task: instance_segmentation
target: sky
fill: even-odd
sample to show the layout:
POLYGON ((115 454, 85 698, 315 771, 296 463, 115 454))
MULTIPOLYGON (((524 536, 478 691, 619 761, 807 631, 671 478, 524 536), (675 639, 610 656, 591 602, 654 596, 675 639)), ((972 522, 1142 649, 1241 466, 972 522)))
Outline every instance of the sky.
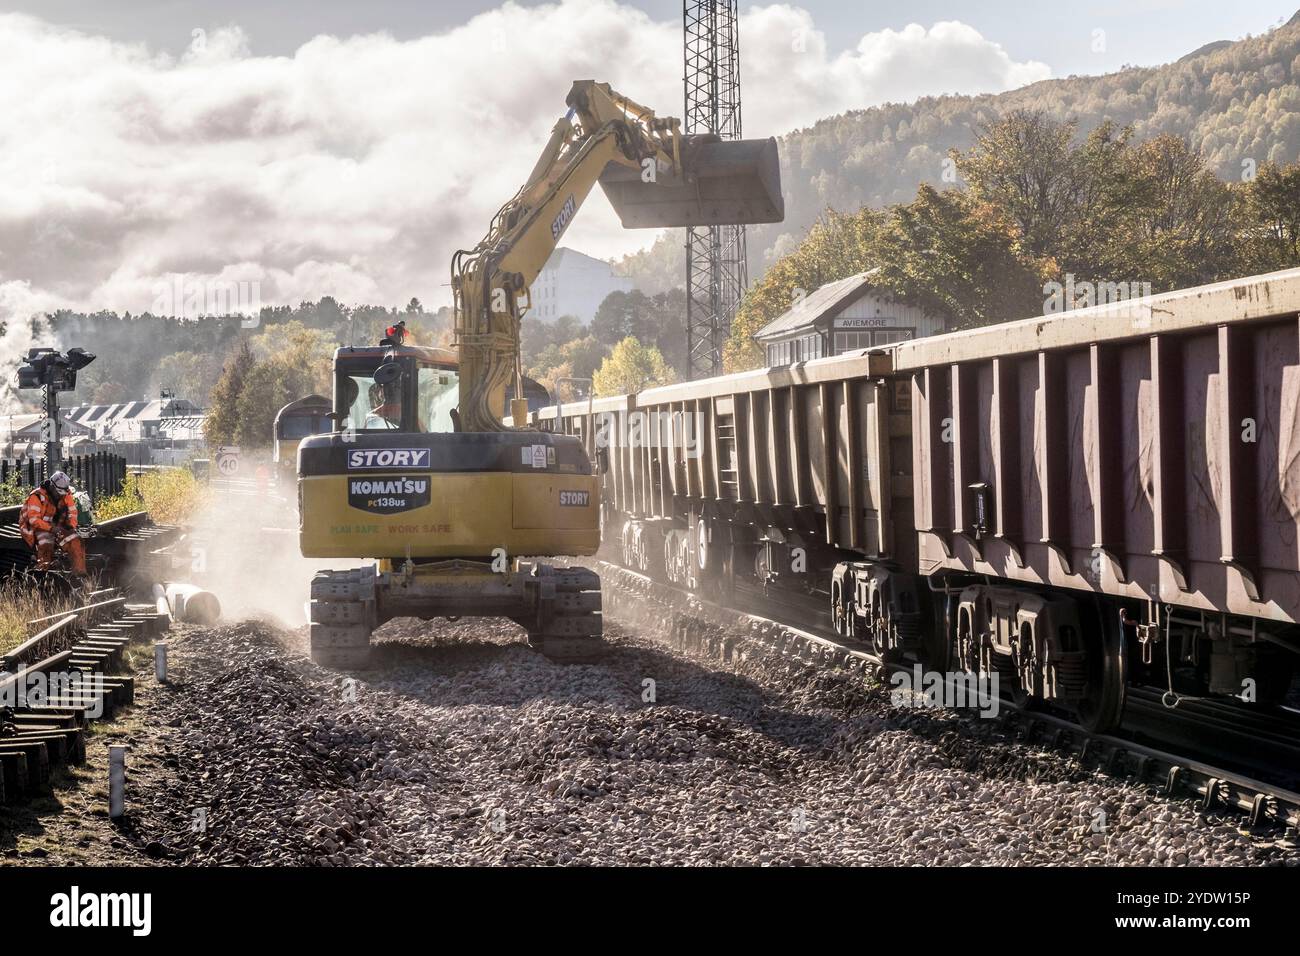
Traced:
MULTIPOLYGON (((48 0, 5 4, 0 0, 0 319, 58 307, 164 311, 187 281, 253 286, 261 304, 295 303, 330 293, 345 303, 404 304, 413 294, 430 306, 448 302, 448 262, 454 249, 472 246, 529 172, 575 78, 597 78, 665 115, 681 115, 681 5, 647 0, 569 0, 499 4, 484 0, 317 2, 48 0)), ((746 136, 777 135, 845 110, 930 94, 996 92, 1046 78, 1169 62, 1210 41, 1262 32, 1292 16, 1287 4, 1256 1, 1103 0, 1093 3, 910 1, 906 4, 806 0, 798 4, 741 5, 741 68, 746 136)), ((612 258, 649 245, 655 233, 623 230, 597 192, 564 237, 565 245, 612 258)))

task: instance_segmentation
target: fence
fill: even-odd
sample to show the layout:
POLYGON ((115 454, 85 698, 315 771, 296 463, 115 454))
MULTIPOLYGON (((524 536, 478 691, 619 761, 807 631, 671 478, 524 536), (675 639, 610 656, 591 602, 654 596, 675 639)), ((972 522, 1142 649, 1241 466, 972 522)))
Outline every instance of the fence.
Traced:
MULTIPOLYGON (((77 490, 89 492, 93 501, 98 501, 101 497, 115 495, 122 490, 127 471, 127 466, 125 457, 104 452, 99 452, 65 458, 65 469, 77 490)), ((0 484, 7 482, 11 476, 17 475, 17 482, 23 489, 29 489, 44 481, 47 475, 46 462, 42 459, 31 459, 19 461, 0 459, 0 484)))

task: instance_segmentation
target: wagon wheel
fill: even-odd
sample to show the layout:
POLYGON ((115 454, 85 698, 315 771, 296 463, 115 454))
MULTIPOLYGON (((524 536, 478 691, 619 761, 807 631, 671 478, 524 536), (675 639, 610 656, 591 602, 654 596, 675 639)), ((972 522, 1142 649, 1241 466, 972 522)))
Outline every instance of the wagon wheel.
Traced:
POLYGON ((1021 663, 1025 658, 1034 659, 1032 644, 1033 640, 1032 627, 1027 623, 1023 623, 1018 631, 1016 641, 1016 656, 1015 683, 1010 689, 1010 698, 1016 707, 1026 709, 1032 706, 1034 701, 1041 698, 1042 690, 1042 677, 1038 666, 1032 669, 1029 685, 1025 685, 1021 663))
POLYGON ((1080 723, 1092 733, 1106 733, 1118 727, 1122 720, 1126 696, 1127 654, 1124 630, 1118 613, 1110 613, 1099 601, 1094 604, 1097 627, 1084 629, 1085 634, 1096 634, 1088 643, 1088 694, 1077 706, 1080 723))

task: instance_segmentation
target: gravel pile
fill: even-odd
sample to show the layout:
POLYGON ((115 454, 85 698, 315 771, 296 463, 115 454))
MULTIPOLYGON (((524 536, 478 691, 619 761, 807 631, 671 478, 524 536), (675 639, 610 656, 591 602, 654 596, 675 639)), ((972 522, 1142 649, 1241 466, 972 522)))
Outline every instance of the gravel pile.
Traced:
POLYGON ((351 679, 309 663, 303 635, 255 620, 211 629, 181 627, 171 636, 172 687, 159 695, 163 718, 171 724, 164 774, 131 792, 132 831, 155 857, 196 864, 600 863, 621 864, 1298 864, 1300 853, 1275 840, 1242 834, 1235 818, 1202 818, 1192 807, 1081 769, 1069 758, 1003 739, 992 723, 942 713, 891 710, 887 693, 855 675, 765 655, 725 665, 687 654, 607 622, 610 653, 598 666, 557 666, 526 648, 512 624, 396 621, 381 630, 380 668, 351 679))

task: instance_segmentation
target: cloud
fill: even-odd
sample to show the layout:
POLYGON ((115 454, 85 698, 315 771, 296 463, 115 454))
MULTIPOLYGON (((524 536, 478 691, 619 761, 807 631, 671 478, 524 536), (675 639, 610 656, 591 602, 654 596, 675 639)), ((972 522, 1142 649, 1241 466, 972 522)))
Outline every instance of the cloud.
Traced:
MULTIPOLYGON (((239 28, 198 32, 184 56, 173 57, 16 15, 0 16, 0 284, 23 283, 9 298, 130 311, 147 310, 175 275, 255 280, 267 305, 332 294, 343 301, 399 305, 415 294, 427 303, 448 302, 448 264, 453 250, 477 243, 494 212, 526 177, 575 77, 603 79, 664 115, 681 115, 681 25, 608 0, 566 0, 529 9, 508 3, 445 33, 401 42, 385 34, 313 38, 287 57, 257 56, 239 28)), ((1045 65, 1017 62, 969 26, 951 22, 867 34, 854 49, 833 56, 806 10, 778 5, 749 9, 741 23, 746 135, 776 135, 836 112, 931 93, 1001 90, 1047 76, 1045 65)), ((596 194, 563 241, 595 255, 614 256, 648 244, 654 233, 623 232, 601 196, 596 194)))
POLYGON ((25 360, 29 348, 55 346, 54 338, 42 315, 67 305, 55 297, 32 290, 30 283, 19 279, 0 283, 0 415, 5 416, 20 413, 26 406, 16 387, 17 369, 25 360))

